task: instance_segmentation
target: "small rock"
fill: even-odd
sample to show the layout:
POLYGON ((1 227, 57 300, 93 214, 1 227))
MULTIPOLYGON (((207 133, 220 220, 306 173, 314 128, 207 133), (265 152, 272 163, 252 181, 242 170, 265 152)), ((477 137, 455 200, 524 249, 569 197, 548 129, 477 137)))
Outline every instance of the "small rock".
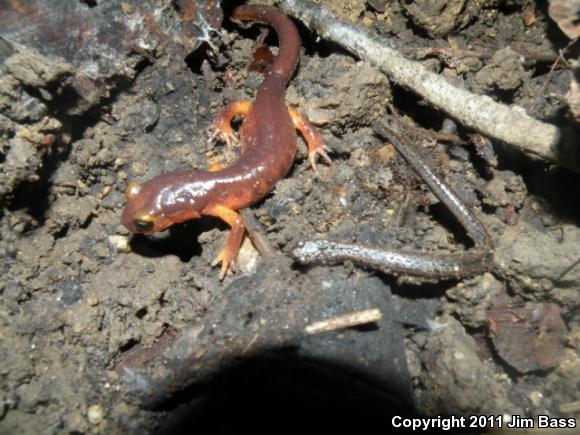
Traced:
POLYGON ((117 235, 113 235, 108 237, 108 241, 117 253, 126 253, 131 251, 129 243, 129 239, 127 236, 117 235))
POLYGON ((517 413, 522 412, 507 401, 507 385, 494 377, 495 368, 485 360, 479 359, 476 342, 465 330, 459 322, 451 317, 446 317, 440 320, 445 326, 438 329, 427 335, 427 340, 419 356, 423 367, 423 371, 418 379, 422 387, 418 401, 420 411, 430 414, 451 413, 467 414, 476 412, 483 413, 512 412, 517 413))
POLYGON ((534 406, 539 407, 541 404, 543 396, 541 392, 537 391, 531 391, 528 396, 530 400, 534 405, 534 406))
POLYGON ((250 238, 245 238, 240 249, 236 264, 240 271, 244 273, 252 273, 256 271, 258 261, 260 256, 258 252, 254 247, 249 239, 250 238))
POLYGON ((88 407, 87 414, 87 418, 90 423, 95 425, 100 423, 103 420, 104 416, 104 411, 102 407, 100 405, 96 404, 97 405, 92 405, 88 407))
POLYGON ((477 73, 474 78, 474 89, 476 92, 507 91, 514 91, 529 79, 531 72, 527 71, 522 64, 521 58, 520 54, 507 47, 496 52, 491 59, 488 64, 477 73))

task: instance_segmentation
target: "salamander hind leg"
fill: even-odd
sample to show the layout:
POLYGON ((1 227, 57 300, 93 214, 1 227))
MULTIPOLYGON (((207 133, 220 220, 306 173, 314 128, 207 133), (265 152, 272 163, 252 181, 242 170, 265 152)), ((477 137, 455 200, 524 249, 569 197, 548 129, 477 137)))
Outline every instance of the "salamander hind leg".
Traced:
POLYGON ((305 118, 296 111, 289 109, 289 113, 296 129, 303 135, 308 147, 308 159, 312 168, 316 173, 318 172, 317 165, 317 156, 320 156, 327 164, 331 164, 332 161, 328 155, 329 148, 325 144, 320 134, 314 126, 305 118))
POLYGON ((221 205, 215 205, 204 211, 204 214, 220 218, 229 225, 231 226, 231 230, 227 238, 223 248, 212 263, 213 267, 221 262, 221 268, 219 278, 222 281, 230 267, 232 270, 235 266, 235 261, 237 257, 245 231, 245 225, 242 217, 235 211, 221 205))
POLYGON ((251 102, 247 100, 239 100, 229 104, 221 110, 210 127, 210 136, 207 143, 212 144, 220 139, 225 142, 229 149, 231 149, 240 142, 239 141, 231 126, 232 121, 236 118, 246 116, 251 107, 251 102))

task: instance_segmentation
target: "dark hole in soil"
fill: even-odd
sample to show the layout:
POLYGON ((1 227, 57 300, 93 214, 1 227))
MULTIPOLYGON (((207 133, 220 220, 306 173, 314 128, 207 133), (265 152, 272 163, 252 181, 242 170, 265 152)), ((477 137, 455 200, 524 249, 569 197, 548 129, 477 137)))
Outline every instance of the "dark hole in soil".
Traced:
POLYGON ((396 415, 412 415, 413 407, 407 400, 388 390, 388 386, 378 386, 381 381, 360 378, 355 374, 346 372, 325 362, 287 356, 281 352, 274 355, 260 356, 244 361, 235 367, 223 371, 204 387, 191 388, 173 398, 174 402, 166 404, 175 411, 158 429, 160 434, 228 434, 252 432, 256 434, 277 432, 283 427, 282 433, 343 433, 347 431, 360 434, 366 429, 381 427, 391 427, 391 418, 396 415))

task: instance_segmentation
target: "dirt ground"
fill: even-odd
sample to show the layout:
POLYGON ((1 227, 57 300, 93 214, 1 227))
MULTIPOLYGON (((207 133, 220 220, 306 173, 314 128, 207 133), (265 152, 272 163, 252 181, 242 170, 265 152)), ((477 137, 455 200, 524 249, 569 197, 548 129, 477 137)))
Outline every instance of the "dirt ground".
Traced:
MULTIPOLYGON (((577 173, 532 158, 506 144, 488 142, 460 125, 451 133, 439 134, 449 119, 369 65, 298 25, 303 43, 299 67, 287 90, 287 104, 313 120, 330 148, 333 165, 320 164, 318 176, 309 167, 301 138, 294 167, 269 196, 247 210, 276 253, 263 258, 248 240, 241 251, 238 271, 220 282, 211 262, 223 245, 228 228, 216 219, 202 218, 149 237, 132 235, 119 223, 127 184, 180 168, 202 168, 234 162, 239 151, 208 143, 208 128, 219 108, 236 99, 252 99, 263 77, 248 68, 260 27, 242 28, 226 19, 236 4, 162 0, 145 7, 114 1, 77 1, 62 7, 49 0, 0 2, 0 226, 0 433, 190 433, 238 433, 242 428, 263 432, 277 426, 303 429, 311 416, 325 429, 390 424, 392 415, 470 415, 580 417, 580 346, 580 181, 577 173), (396 151, 374 132, 373 124, 391 116, 389 105, 418 139, 416 146, 485 224, 495 243, 494 268, 471 279, 420 283, 352 265, 306 267, 295 265, 289 253, 301 241, 322 237, 404 249, 456 252, 471 246, 465 232, 396 151), (383 317, 373 324, 309 336, 303 329, 312 322, 371 308, 380 308, 383 317)), ((320 3, 341 17, 391 39, 404 54, 476 94, 486 94, 507 105, 519 105, 538 118, 579 133, 568 101, 574 65, 562 60, 552 67, 569 41, 549 17, 543 2, 454 0, 406 2, 347 0, 320 3)), ((564 53, 564 59, 579 55, 577 45, 564 53)), ((276 38, 271 33, 265 40, 276 51, 276 38)))

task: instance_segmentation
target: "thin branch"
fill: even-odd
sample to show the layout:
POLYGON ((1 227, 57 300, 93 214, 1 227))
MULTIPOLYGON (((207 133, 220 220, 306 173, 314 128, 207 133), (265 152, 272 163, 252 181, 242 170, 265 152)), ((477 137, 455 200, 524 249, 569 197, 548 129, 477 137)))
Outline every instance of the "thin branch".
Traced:
POLYGON ((305 332, 310 335, 334 331, 377 322, 382 318, 382 313, 380 309, 374 308, 355 312, 337 316, 327 319, 314 322, 305 327, 305 332))

